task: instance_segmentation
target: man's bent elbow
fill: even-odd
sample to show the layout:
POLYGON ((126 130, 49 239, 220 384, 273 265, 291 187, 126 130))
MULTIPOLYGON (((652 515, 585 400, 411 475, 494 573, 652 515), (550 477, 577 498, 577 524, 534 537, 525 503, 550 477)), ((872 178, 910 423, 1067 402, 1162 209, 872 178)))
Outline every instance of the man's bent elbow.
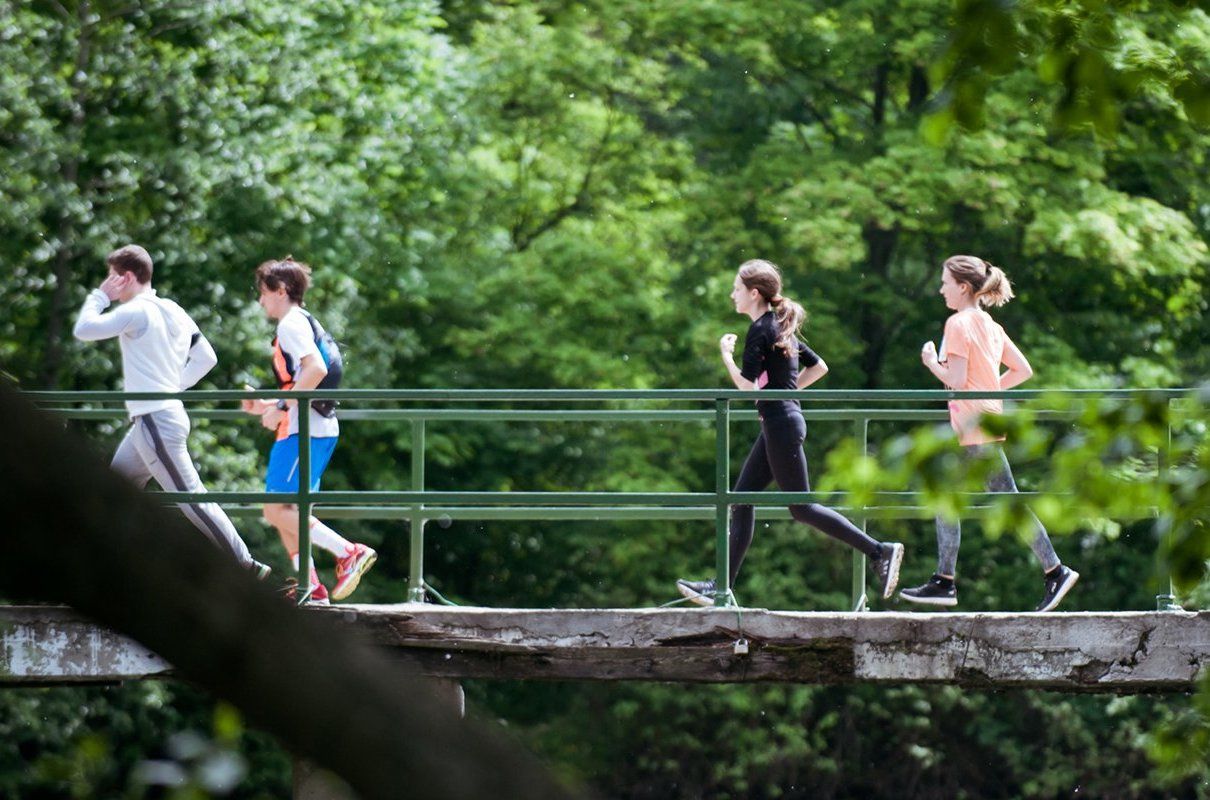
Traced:
POLYGON ((72 334, 75 339, 82 341, 93 341, 96 337, 92 336, 88 326, 84 320, 78 320, 73 327, 72 334))

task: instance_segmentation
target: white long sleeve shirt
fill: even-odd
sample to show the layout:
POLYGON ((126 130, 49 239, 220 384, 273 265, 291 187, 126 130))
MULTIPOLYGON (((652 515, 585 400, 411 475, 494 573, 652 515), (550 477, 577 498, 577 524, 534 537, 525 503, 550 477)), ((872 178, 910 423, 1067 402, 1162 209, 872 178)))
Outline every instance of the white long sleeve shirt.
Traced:
MULTIPOLYGON (((119 337, 123 366, 123 389, 129 392, 179 392, 193 385, 218 363, 213 349, 190 316, 173 301, 157 297, 154 290, 148 289, 108 313, 104 313, 111 300, 97 288, 86 297, 73 331, 76 338, 87 342, 119 337)), ((171 408, 184 409, 181 401, 173 399, 126 401, 126 407, 131 417, 171 408)))

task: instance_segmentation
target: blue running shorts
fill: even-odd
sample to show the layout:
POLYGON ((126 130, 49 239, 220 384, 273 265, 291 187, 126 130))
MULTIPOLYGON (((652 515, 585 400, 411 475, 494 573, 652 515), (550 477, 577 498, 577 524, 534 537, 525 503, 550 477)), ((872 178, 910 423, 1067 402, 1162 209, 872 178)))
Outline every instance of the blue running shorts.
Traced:
MULTIPOLYGON (((298 492, 299 462, 299 435, 295 434, 275 442, 270 452, 269 463, 265 480, 265 492, 298 492)), ((322 475, 331 458, 339 437, 311 438, 311 491, 319 490, 322 475)))

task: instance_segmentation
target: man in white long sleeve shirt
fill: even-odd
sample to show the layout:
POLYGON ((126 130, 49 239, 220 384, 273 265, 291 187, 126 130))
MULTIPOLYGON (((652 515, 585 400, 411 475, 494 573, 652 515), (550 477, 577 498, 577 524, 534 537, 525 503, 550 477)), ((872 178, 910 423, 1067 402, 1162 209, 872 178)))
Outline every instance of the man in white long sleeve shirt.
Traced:
MULTIPOLYGON (((130 392, 180 392, 194 385, 218 363, 215 352, 190 316, 173 301, 158 297, 151 285, 153 263, 145 248, 131 244, 108 254, 109 275, 85 300, 73 331, 76 338, 88 342, 118 337, 122 354, 124 390, 130 392), (116 300, 122 304, 109 312, 105 310, 116 300)), ((206 492, 186 447, 191 423, 180 400, 171 398, 158 400, 131 400, 126 402, 132 425, 113 456, 111 466, 142 489, 153 476, 165 491, 206 492)), ((192 503, 179 506, 187 517, 213 543, 261 578, 268 574, 268 567, 255 561, 223 509, 215 503, 192 503)))

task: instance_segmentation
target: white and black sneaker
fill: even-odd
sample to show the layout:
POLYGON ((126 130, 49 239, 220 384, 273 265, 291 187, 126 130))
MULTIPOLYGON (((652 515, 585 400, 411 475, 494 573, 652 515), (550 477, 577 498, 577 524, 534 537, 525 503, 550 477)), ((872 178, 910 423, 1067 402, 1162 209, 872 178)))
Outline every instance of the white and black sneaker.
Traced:
POLYGON ((680 578, 677 582, 677 589, 681 595, 699 606, 713 606, 716 592, 716 583, 713 579, 702 581, 689 581, 680 578))
POLYGON ((955 606, 957 602, 956 585, 953 579, 945 578, 935 573, 926 583, 920 586, 902 590, 898 596, 902 599, 914 603, 939 606, 955 606))
POLYGON ((261 562, 254 560, 245 568, 258 580, 265 580, 271 572, 271 568, 267 565, 261 562))
POLYGON ((1045 574, 1045 594, 1042 601, 1034 611, 1039 612, 1045 612, 1050 611, 1057 607, 1069 591, 1079 579, 1079 573, 1061 564, 1045 574))
POLYGON ((881 543, 881 556, 872 562, 878 578, 882 598, 887 599, 891 597, 897 585, 905 547, 899 543, 881 543))

